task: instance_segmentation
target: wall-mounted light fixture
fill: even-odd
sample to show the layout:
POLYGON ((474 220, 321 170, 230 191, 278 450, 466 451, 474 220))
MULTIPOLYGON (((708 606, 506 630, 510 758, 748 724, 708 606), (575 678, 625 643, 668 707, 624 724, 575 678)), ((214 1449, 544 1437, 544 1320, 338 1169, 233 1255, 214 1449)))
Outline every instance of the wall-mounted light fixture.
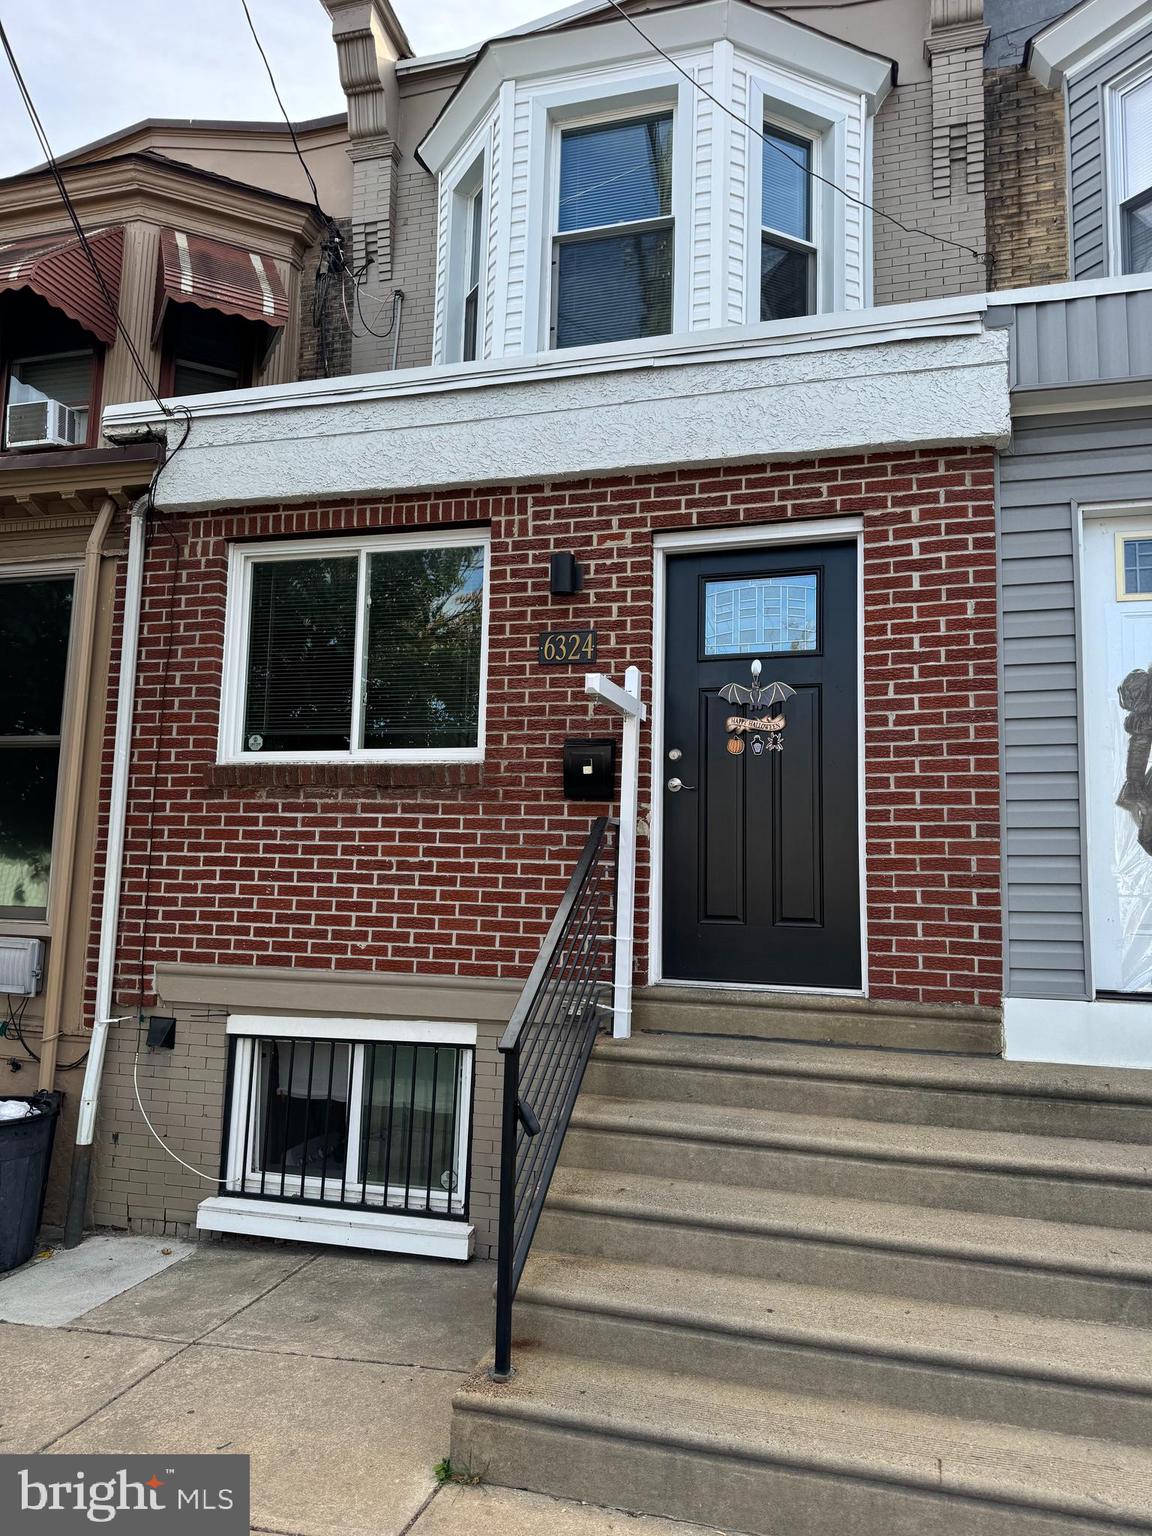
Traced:
POLYGON ((550 591, 552 596, 571 596, 583 591, 583 571, 572 552, 558 552, 550 555, 550 591))

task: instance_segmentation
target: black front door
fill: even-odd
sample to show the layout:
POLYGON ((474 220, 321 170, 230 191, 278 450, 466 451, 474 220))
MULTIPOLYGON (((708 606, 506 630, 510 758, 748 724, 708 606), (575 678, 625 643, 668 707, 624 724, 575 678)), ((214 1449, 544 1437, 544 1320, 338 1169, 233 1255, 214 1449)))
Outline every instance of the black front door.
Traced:
POLYGON ((663 797, 663 976, 674 979, 845 989, 860 987, 857 694, 857 594, 855 545, 831 543, 670 557, 668 564, 663 757, 657 790, 663 797), (725 701, 719 692, 729 684, 753 688, 755 660, 765 699, 725 701), (769 701, 768 689, 777 681, 796 691, 782 703, 769 701))

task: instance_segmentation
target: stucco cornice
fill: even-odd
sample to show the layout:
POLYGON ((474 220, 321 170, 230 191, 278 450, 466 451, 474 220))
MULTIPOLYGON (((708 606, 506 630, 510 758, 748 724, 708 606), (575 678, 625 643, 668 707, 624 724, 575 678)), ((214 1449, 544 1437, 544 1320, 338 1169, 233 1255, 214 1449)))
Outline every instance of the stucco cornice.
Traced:
MULTIPOLYGON (((1009 423, 1007 335, 982 329, 982 304, 959 301, 858 312, 814 321, 751 327, 536 358, 284 386, 185 401, 193 420, 188 442, 165 470, 164 502, 174 510, 333 498, 371 497, 409 491, 509 483, 886 449, 1003 442, 1009 423)), ((103 420, 109 436, 146 424, 162 428, 154 404, 110 407, 103 420)))

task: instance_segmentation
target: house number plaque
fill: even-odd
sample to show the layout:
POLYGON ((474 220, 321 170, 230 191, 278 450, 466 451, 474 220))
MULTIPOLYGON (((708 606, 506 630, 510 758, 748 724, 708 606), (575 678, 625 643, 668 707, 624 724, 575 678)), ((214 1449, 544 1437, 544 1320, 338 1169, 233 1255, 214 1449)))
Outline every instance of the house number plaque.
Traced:
POLYGON ((595 662, 597 657, 597 631, 591 628, 585 629, 559 630, 540 633, 538 644, 538 663, 543 666, 588 664, 595 662))

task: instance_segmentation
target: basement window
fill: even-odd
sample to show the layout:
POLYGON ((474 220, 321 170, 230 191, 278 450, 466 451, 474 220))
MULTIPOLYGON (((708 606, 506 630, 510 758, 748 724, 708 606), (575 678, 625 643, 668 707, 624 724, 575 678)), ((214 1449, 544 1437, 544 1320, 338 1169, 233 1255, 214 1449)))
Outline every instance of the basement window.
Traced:
POLYGON ((222 761, 288 761, 479 762, 483 755, 487 614, 488 533, 470 529, 440 533, 404 534, 233 548, 226 642, 226 682, 222 713, 221 756, 222 761))

